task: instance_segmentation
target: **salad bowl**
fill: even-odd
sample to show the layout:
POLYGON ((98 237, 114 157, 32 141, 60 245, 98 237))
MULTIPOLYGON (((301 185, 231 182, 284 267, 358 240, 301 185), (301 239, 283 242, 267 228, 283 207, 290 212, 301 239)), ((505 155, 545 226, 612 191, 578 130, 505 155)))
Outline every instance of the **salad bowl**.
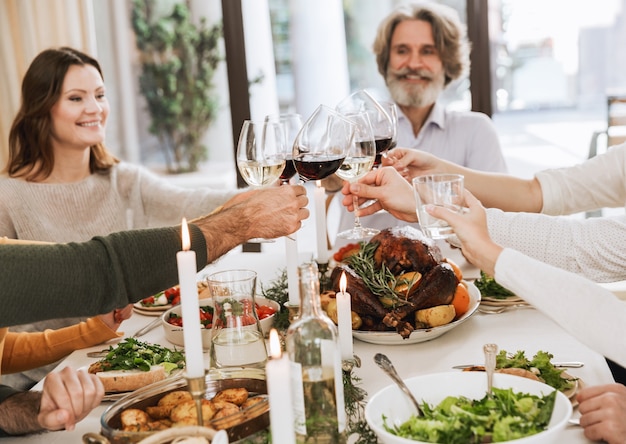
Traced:
MULTIPOLYGON (((470 399, 479 400, 485 397, 487 388, 487 378, 484 373, 466 372, 445 372, 424 375, 406 379, 405 382, 420 404, 425 402, 434 407, 449 396, 464 396, 470 399)), ((387 426, 399 426, 415 414, 415 410, 408 397, 394 384, 382 389, 371 397, 365 408, 365 419, 383 444, 413 444, 426 442, 399 437, 387 430, 384 425, 386 420, 387 426)), ((544 431, 509 442, 524 444, 533 444, 562 442, 559 437, 572 414, 572 404, 563 393, 557 391, 554 406, 550 420, 544 431)), ((493 375, 494 387, 502 389, 512 389, 514 393, 524 393, 540 396, 551 394, 554 390, 552 387, 537 381, 512 375, 497 373, 493 375)))

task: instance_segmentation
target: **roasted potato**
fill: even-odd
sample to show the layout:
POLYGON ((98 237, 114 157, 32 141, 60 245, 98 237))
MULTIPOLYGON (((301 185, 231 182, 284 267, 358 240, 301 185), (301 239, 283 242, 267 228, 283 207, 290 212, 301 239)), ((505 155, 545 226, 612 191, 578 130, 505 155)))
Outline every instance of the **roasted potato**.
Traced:
POLYGON ((220 391, 211 399, 215 402, 219 401, 223 401, 228 402, 240 406, 248 399, 248 391, 244 388, 231 388, 220 391))
POLYGON ((327 305, 326 310, 325 310, 328 317, 337 325, 338 325, 338 316, 337 303, 336 299, 332 299, 327 305))
POLYGON ((453 305, 441 305, 423 309, 416 311, 416 322, 427 326, 428 327, 436 327, 450 323, 455 317, 456 313, 453 305))

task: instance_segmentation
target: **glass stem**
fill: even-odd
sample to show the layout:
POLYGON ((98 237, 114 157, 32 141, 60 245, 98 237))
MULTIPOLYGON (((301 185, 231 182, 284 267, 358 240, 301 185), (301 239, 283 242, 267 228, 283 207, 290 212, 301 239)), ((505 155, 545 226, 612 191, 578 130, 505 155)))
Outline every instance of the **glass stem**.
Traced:
POLYGON ((359 214, 359 209, 358 198, 357 196, 353 196, 354 217, 354 229, 359 231, 362 227, 360 220, 359 214))

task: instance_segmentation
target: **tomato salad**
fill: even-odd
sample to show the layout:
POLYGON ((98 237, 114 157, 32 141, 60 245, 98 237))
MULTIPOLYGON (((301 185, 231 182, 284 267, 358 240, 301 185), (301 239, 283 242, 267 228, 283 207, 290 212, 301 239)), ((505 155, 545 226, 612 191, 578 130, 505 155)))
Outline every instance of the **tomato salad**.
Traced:
POLYGON ((169 288, 154 295, 143 299, 140 302, 141 305, 145 307, 153 307, 169 305, 178 305, 180 302, 180 288, 177 284, 176 286, 169 288))
MULTIPOLYGON (((203 327, 207 329, 211 329, 213 320, 213 306, 199 306, 200 314, 200 321, 203 327)), ((276 311, 273 307, 261 305, 255 303, 255 306, 258 318, 261 320, 273 315, 276 311)), ((171 313, 167 321, 169 323, 175 326, 182 327, 183 325, 183 317, 175 313, 171 313)))

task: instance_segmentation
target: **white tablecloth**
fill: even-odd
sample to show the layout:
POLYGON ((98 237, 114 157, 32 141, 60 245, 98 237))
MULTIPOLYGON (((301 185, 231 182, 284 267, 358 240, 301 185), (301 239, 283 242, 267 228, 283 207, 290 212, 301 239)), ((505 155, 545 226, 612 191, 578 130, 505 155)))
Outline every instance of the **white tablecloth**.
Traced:
MULTIPOLYGON (((361 386, 371 395, 392 382, 374 363, 373 356, 382 351, 388 355, 403 378, 435 372, 450 371, 453 365, 462 364, 482 363, 484 359, 482 347, 485 343, 497 343, 500 349, 511 351, 524 350, 529 357, 541 349, 553 353, 555 361, 582 361, 586 364, 582 368, 568 370, 573 376, 579 377, 587 386, 614 382, 604 358, 581 343, 541 313, 533 309, 523 309, 495 315, 486 315, 477 313, 464 323, 440 337, 428 342, 408 345, 374 345, 355 340, 354 351, 362 360, 362 366, 354 371, 362 379, 361 386)), ((268 285, 285 265, 281 239, 272 246, 264 245, 265 253, 241 253, 237 250, 230 253, 198 274, 199 277, 213 271, 236 268, 248 268, 256 270, 263 285, 268 285)), ((79 424, 74 432, 52 432, 11 439, 11 443, 47 444, 60 443, 79 443, 84 432, 100 432, 100 416, 111 403, 104 403, 79 424)), ((59 367, 70 366, 76 368, 91 364, 95 359, 86 357, 86 352, 107 348, 102 346, 73 352, 59 367)), ((135 314, 120 329, 130 336, 140 327, 150 322, 154 318, 135 314)), ((567 427, 560 442, 575 443, 587 443, 581 428, 567 427)), ((165 339, 160 326, 140 339, 171 346, 165 339)), ((312 254, 303 252, 300 260, 311 260, 312 254)), ((466 276, 474 277, 476 270, 466 269, 466 276)))

